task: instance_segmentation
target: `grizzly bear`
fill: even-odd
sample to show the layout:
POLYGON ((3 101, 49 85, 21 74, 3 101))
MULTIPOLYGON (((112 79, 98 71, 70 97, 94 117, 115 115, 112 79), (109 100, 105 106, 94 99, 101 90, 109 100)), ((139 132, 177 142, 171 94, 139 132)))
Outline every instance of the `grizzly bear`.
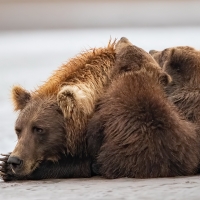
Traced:
POLYGON ((166 88, 166 92, 170 100, 176 105, 189 121, 196 123, 198 127, 198 132, 200 135, 200 51, 194 49, 194 48, 187 46, 179 46, 177 47, 168 48, 162 51, 151 50, 150 53, 158 63, 163 69, 165 71, 172 77, 172 81, 166 88))
POLYGON ((41 161, 41 162, 37 168, 31 173, 27 175, 20 175, 13 172, 7 161, 10 154, 1 154, 5 157, 0 159, 3 163, 4 164, 0 164, 1 168, 0 173, 4 181, 23 180, 34 180, 58 178, 71 178, 90 177, 91 175, 91 169, 90 165, 91 163, 90 159, 87 158, 89 157, 82 158, 75 156, 77 157, 73 157, 70 155, 60 155, 60 159, 56 162, 48 161, 41 161))
POLYGON ((95 173, 107 178, 133 177, 138 178, 171 177, 172 176, 191 175, 197 173, 199 161, 199 142, 196 135, 196 128, 194 124, 189 122, 183 118, 176 108, 167 98, 163 89, 171 82, 169 76, 162 70, 151 56, 143 50, 131 44, 126 38, 122 38, 116 45, 116 64, 113 70, 114 75, 112 83, 108 87, 106 91, 97 104, 93 117, 89 120, 87 132, 87 139, 88 149, 93 163, 92 167, 95 173), (117 75, 115 71, 122 72, 117 75))
MULTIPOLYGON (((43 165, 48 165, 45 161, 59 162, 66 163, 69 159, 69 165, 73 166, 72 163, 77 163, 79 158, 85 162, 80 164, 81 166, 74 172, 73 177, 87 177, 91 176, 91 171, 85 168, 86 173, 80 174, 79 168, 84 167, 90 168, 90 163, 88 159, 86 145, 86 125, 93 112, 96 101, 103 93, 103 89, 109 82, 111 78, 111 70, 114 65, 115 59, 115 40, 105 48, 92 49, 85 52, 72 59, 57 70, 54 73, 44 84, 34 91, 30 93, 21 87, 15 86, 12 91, 12 97, 15 111, 19 111, 19 115, 16 121, 15 129, 18 139, 17 145, 9 157, 2 158, 3 162, 1 170, 1 175, 4 180, 11 179, 13 174, 7 174, 10 167, 16 177, 26 177, 39 167, 40 163, 46 163, 43 165)), ((69 171, 69 177, 71 177, 70 170, 69 171)), ((68 177, 68 173, 63 176, 68 177)), ((71 171, 75 170, 72 167, 71 171)))

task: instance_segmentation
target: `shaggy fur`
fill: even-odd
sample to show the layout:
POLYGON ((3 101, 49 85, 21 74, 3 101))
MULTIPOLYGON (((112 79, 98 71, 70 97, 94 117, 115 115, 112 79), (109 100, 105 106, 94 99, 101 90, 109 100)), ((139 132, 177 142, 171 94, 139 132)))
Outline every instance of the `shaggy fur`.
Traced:
MULTIPOLYGON (((123 69, 120 76, 115 75, 115 79, 106 91, 104 95, 100 100, 93 116, 88 125, 87 142, 88 140, 88 148, 93 161, 93 169, 96 173, 108 178, 131 177, 141 178, 164 177, 196 174, 199 161, 199 149, 194 124, 183 119, 173 104, 168 101, 162 88, 168 84, 168 75, 160 70, 155 61, 144 51, 134 46, 132 53, 128 60, 125 58, 127 64, 126 68, 131 69, 123 73, 123 69), (147 59, 151 59, 151 62, 146 63, 147 59), (138 55, 136 58, 134 55, 138 55), (146 56, 146 59, 142 59, 146 56)), ((119 45, 116 48, 116 60, 126 50, 119 45)), ((122 65, 116 65, 116 71, 122 65)), ((130 43, 126 45, 130 47, 130 43)))
POLYGON ((0 158, 0 161, 2 161, 0 173, 1 176, 4 181, 23 180, 36 180, 57 178, 87 178, 92 176, 91 173, 90 165, 91 163, 89 158, 87 157, 82 158, 78 157, 73 157, 70 155, 60 155, 60 159, 56 162, 48 161, 42 161, 38 168, 35 169, 31 174, 25 175, 21 175, 13 173, 11 166, 9 165, 7 161, 10 154, 4 154, 2 158, 0 158))
POLYGON ((194 49, 194 48, 186 46, 182 46, 178 47, 168 48, 162 51, 157 51, 153 50, 149 51, 158 63, 163 69, 165 71, 172 77, 172 82, 167 86, 166 91, 168 95, 170 100, 175 104, 186 117, 190 121, 196 123, 198 126, 198 132, 200 135, 200 51, 194 49))
POLYGON ((41 86, 37 90, 30 93, 19 86, 15 86, 12 91, 12 97, 15 110, 20 110, 18 118, 16 122, 16 132, 18 136, 18 141, 16 146, 9 158, 16 157, 22 161, 19 167, 12 166, 14 173, 25 176, 29 174, 38 167, 40 162, 45 161, 51 161, 56 162, 59 158, 59 154, 65 154, 70 156, 83 158, 87 156, 86 141, 86 124, 93 112, 96 101, 101 95, 105 86, 107 85, 111 77, 111 70, 114 64, 115 58, 115 49, 114 51, 115 42, 108 44, 107 48, 92 49, 72 59, 66 64, 62 66, 41 86))

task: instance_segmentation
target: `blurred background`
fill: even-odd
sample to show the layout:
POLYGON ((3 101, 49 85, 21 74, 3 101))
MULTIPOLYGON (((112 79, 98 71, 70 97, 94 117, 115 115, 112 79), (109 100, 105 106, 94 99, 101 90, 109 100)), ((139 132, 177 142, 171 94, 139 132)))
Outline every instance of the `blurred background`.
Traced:
POLYGON ((76 55, 82 51, 91 47, 95 47, 106 46, 110 38, 115 38, 119 39, 123 36, 127 37, 131 42, 147 51, 151 49, 156 49, 161 50, 168 47, 182 45, 188 45, 200 49, 200 1, 196 0, 109 0, 0 0, 0 104, 0 152, 5 153, 13 150, 16 143, 16 137, 14 131, 14 124, 18 113, 13 112, 10 96, 10 91, 13 85, 20 84, 29 90, 33 90, 50 76, 51 73, 70 58, 76 55))

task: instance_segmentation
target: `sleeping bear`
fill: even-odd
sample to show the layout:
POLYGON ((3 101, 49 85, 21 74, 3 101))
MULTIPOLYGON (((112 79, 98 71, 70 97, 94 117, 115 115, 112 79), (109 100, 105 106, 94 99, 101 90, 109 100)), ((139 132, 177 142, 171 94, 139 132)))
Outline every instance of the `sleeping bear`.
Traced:
POLYGON ((12 90, 12 98, 15 110, 20 112, 14 128, 18 138, 17 144, 11 154, 3 155, 0 171, 1 176, 3 180, 52 178, 79 177, 91 177, 90 161, 87 150, 86 143, 86 127, 88 120, 92 115, 95 107, 96 100, 102 95, 104 87, 110 82, 111 76, 111 69, 113 68, 115 60, 115 42, 110 42, 106 48, 94 48, 80 54, 56 70, 52 76, 46 82, 33 92, 29 92, 19 86, 14 86, 12 90), (52 168, 53 171, 46 173, 52 168))
POLYGON ((114 178, 127 177, 144 178, 167 177, 187 175, 192 175, 197 173, 199 161, 199 140, 197 139, 196 126, 185 119, 173 104, 168 100, 164 91, 171 81, 170 76, 160 68, 154 59, 150 55, 140 48, 133 45, 125 38, 121 38, 116 47, 116 62, 113 71, 114 76, 112 82, 107 88, 97 104, 93 115, 88 124, 87 133, 87 141, 88 149, 92 162, 92 168, 95 173, 106 178, 114 178))
POLYGON ((188 46, 180 46, 176 47, 168 48, 161 51, 151 50, 150 53, 158 63, 163 69, 165 71, 172 77, 172 81, 166 88, 166 92, 169 98, 180 110, 189 121, 193 122, 197 125, 198 129, 198 133, 200 136, 200 51, 188 46))

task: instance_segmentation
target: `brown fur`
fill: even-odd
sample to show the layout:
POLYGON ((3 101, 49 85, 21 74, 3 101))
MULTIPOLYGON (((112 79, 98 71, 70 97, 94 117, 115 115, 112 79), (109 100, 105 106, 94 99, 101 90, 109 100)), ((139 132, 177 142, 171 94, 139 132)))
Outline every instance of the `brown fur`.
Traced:
MULTIPOLYGON (((182 118, 176 108, 167 99, 163 90, 163 77, 165 77, 164 86, 168 85, 168 75, 161 70, 153 59, 144 51, 136 47, 132 48, 132 53, 127 60, 125 48, 121 48, 119 44, 119 50, 116 46, 116 61, 117 59, 116 68, 122 67, 118 58, 122 59, 125 56, 126 68, 131 69, 119 76, 117 75, 99 102, 95 112, 89 123, 87 137, 89 151, 94 163, 93 166, 94 171, 107 178, 132 177, 140 178, 161 177, 196 174, 199 161, 199 151, 194 124, 187 121, 182 118)), ((130 43, 126 46, 130 47, 130 43)))
POLYGON ((186 117, 186 118, 192 122, 194 122, 199 126, 198 131, 200 135, 200 51, 194 49, 194 48, 186 46, 181 46, 179 47, 168 48, 162 51, 157 51, 153 50, 149 51, 158 63, 172 78, 172 82, 167 86, 166 91, 168 95, 170 100, 177 106, 186 117))
POLYGON ((15 156, 23 160, 23 165, 14 169, 16 174, 25 175, 29 174, 31 170, 32 172, 39 164, 39 163, 45 160, 57 161, 62 153, 65 153, 65 143, 64 143, 66 135, 65 126, 65 121, 62 112, 57 103, 55 97, 46 97, 40 98, 38 97, 31 100, 20 113, 16 121, 15 128, 16 133, 18 137, 18 142, 11 156, 15 156))
POLYGON ((17 173, 25 175, 32 172, 38 165, 40 161, 47 160, 57 161, 59 158, 59 153, 63 153, 78 157, 83 157, 87 155, 85 136, 86 130, 86 124, 93 112, 96 101, 101 95, 105 86, 106 86, 111 77, 110 72, 114 64, 115 58, 115 53, 114 48, 115 42, 108 44, 107 48, 92 49, 72 59, 66 64, 60 67, 47 81, 44 85, 40 86, 37 90, 30 93, 18 86, 15 86, 12 91, 13 102, 15 109, 20 111, 16 124, 16 133, 20 132, 18 142, 10 157, 17 157, 23 160, 23 166, 17 173), (43 134, 49 138, 40 142, 41 135, 34 132, 34 127, 44 130, 48 130, 48 134, 43 134))
MULTIPOLYGON (((55 71, 49 79, 35 91, 34 90, 33 95, 45 96, 48 95, 57 95, 60 90, 60 88, 65 82, 69 82, 74 84, 75 82, 76 84, 80 81, 87 81, 83 75, 88 76, 88 79, 90 78, 89 76, 93 76, 93 72, 90 70, 95 69, 101 70, 99 69, 103 68, 103 69, 107 66, 113 65, 112 64, 114 59, 115 49, 114 51, 115 41, 111 44, 111 40, 106 48, 94 48, 86 51, 69 60, 68 62, 55 71), (92 67, 86 67, 86 65, 90 65, 92 67), (89 70, 87 69, 90 68, 89 70)), ((98 72, 96 72, 99 76, 98 72)))
POLYGON ((15 111, 20 110, 22 110, 26 105, 30 99, 31 97, 30 93, 19 86, 14 86, 12 89, 12 96, 11 96, 14 108, 15 111))

